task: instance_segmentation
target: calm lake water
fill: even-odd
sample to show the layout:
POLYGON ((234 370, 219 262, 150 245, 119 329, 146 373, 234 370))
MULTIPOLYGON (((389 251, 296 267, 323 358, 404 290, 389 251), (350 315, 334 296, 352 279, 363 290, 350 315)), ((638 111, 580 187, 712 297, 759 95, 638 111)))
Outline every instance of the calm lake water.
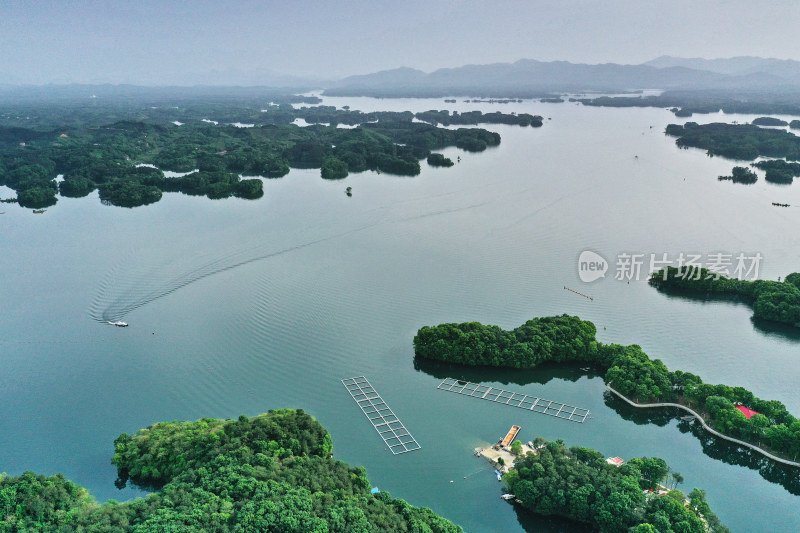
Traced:
MULTIPOLYGON (((535 316, 569 313, 596 322, 602 342, 636 343, 672 368, 698 373, 708 382, 746 386, 760 396, 780 400, 800 414, 800 335, 753 323, 747 305, 664 296, 641 281, 615 281, 614 264, 618 253, 762 253, 761 278, 774 279, 800 269, 800 184, 783 188, 763 181, 749 187, 716 180, 735 164, 694 150, 679 150, 663 131, 674 115, 661 109, 602 109, 570 104, 446 104, 439 100, 384 100, 326 97, 324 103, 366 111, 449 109, 539 113, 547 118, 541 129, 486 125, 503 136, 501 146, 476 155, 449 148, 444 154, 462 161, 449 170, 424 167, 419 177, 405 178, 367 172, 334 183, 321 180, 318 170, 293 170, 284 178, 266 181, 263 199, 217 201, 168 193, 156 204, 131 210, 101 205, 97 197, 63 199, 41 216, 7 203, 0 206, 0 302, 0 472, 62 472, 101 499, 128 499, 140 492, 114 489, 113 438, 159 421, 258 414, 272 408, 295 407, 311 412, 333 434, 336 458, 366 466, 373 484, 416 505, 428 506, 471 531, 573 531, 571 524, 520 513, 500 499, 501 485, 472 449, 495 441, 516 423, 525 442, 538 436, 596 448, 610 457, 660 456, 685 477, 684 491, 701 486, 719 517, 735 531, 800 531, 798 472, 778 468, 694 431, 669 413, 640 413, 604 396, 603 380, 576 367, 546 367, 532 371, 476 370, 415 363, 411 339, 421 325, 474 320, 512 328, 535 316), (589 408, 593 417, 580 425, 435 389, 449 375, 589 408), (339 380, 365 374, 423 447, 417 452, 392 456, 339 380), (578 280, 577 257, 586 248, 598 252, 612 264, 606 278, 587 285, 578 280), (124 330, 99 323, 91 317, 124 318, 131 326, 124 330), (592 301, 562 289, 565 285, 592 296, 592 301), (772 201, 790 203, 792 208, 773 208, 772 201)), ((752 116, 693 116, 697 122, 752 120, 752 116)))

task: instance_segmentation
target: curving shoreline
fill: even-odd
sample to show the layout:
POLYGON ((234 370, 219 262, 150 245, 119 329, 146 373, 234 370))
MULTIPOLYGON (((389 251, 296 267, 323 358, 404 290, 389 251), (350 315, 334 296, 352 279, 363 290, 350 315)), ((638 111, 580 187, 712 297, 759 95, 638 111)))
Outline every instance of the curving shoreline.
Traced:
POLYGON ((671 403, 660 403, 640 404, 632 401, 611 387, 610 384, 606 384, 606 389, 613 393, 633 407, 642 408, 675 407, 686 411, 695 416, 700 422, 705 430, 716 436, 734 443, 751 449, 765 456, 770 459, 795 467, 800 467, 800 463, 788 460, 774 455, 752 444, 725 435, 711 428, 699 414, 690 408, 681 404, 671 403))
POLYGON ((780 463, 800 468, 797 458, 800 453, 800 421, 787 410, 784 404, 776 400, 763 400, 745 388, 704 383, 701 377, 681 370, 671 371, 658 359, 652 359, 636 345, 603 344, 596 340, 594 324, 574 316, 537 317, 512 330, 504 330, 496 326, 486 326, 475 322, 421 327, 414 339, 415 354, 419 357, 472 366, 493 366, 519 368, 532 368, 544 362, 584 362, 598 366, 604 372, 603 381, 618 388, 612 390, 632 405, 639 407, 677 406, 697 417, 711 417, 720 430, 713 429, 704 423, 706 430, 729 441, 754 450, 780 463), (747 405, 757 411, 752 421, 736 409, 737 404, 747 405), (696 412, 679 403, 682 395, 686 398, 686 403, 698 407, 696 412), (776 455, 761 449, 762 441, 772 447, 776 455), (625 396, 633 397, 638 402, 654 403, 635 403, 625 396))

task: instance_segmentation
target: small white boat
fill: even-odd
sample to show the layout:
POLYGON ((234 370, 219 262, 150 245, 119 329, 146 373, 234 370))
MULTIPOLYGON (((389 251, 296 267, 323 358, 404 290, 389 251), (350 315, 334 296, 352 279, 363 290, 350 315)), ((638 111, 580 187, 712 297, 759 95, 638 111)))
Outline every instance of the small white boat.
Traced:
POLYGON ((113 325, 119 327, 128 327, 128 325, 126 322, 120 321, 111 321, 107 322, 111 325, 113 325))
POLYGON ((515 498, 515 495, 513 494, 504 494, 500 496, 502 497, 501 498, 507 501, 515 498))

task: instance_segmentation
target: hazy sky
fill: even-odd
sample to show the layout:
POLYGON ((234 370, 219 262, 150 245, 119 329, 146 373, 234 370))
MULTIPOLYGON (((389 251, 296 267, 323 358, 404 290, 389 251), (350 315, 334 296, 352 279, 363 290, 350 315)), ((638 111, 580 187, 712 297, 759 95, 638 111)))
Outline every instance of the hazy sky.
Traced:
MULTIPOLYGON (((508 62, 523 58, 596 63, 605 62, 640 63, 664 54, 709 58, 745 55, 800 59, 800 3, 796 0, 585 0, 497 2, 469 0, 434 1, 400 0, 309 1, 143 0, 130 1, 0 0, 0 83, 95 82, 121 82, 155 84, 194 83, 212 71, 267 71, 305 76, 336 77, 406 66, 427 70, 473 63, 508 62)), ((224 83, 224 74, 211 78, 224 83)))

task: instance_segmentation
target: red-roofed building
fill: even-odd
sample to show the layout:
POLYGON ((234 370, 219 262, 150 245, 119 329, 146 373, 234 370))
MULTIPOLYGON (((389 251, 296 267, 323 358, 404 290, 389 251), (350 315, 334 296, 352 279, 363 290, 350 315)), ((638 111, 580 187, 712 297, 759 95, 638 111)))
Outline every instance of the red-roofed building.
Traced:
POLYGON ((749 419, 753 416, 760 413, 757 412, 746 407, 742 405, 736 405, 735 407, 744 414, 747 419, 749 419))

